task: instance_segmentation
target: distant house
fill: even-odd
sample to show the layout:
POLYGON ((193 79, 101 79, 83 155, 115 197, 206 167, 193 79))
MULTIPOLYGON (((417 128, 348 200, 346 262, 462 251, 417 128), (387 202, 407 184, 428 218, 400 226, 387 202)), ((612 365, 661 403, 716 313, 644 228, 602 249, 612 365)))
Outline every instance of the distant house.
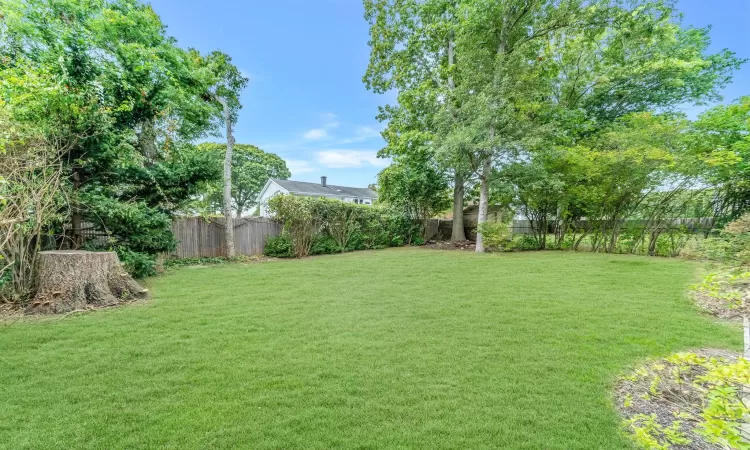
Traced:
POLYGON ((263 217, 269 217, 268 204, 268 200, 275 195, 280 194, 288 194, 312 197, 323 197, 357 204, 372 205, 377 198, 376 192, 368 188, 359 188, 331 185, 327 184, 327 177, 323 176, 320 183, 302 182, 290 180, 269 179, 260 193, 258 197, 258 202, 260 206, 260 215, 263 217))

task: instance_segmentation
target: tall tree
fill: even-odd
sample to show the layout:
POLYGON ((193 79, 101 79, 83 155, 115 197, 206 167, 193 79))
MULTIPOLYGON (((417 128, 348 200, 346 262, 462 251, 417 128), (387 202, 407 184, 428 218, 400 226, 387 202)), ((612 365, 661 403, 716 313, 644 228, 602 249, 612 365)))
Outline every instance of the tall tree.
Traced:
POLYGON ((378 119, 389 122, 384 136, 388 145, 380 153, 384 156, 405 155, 412 152, 432 152, 441 169, 451 175, 453 187, 453 242, 466 240, 463 223, 463 208, 467 178, 471 172, 468 160, 460 148, 441 148, 435 136, 437 130, 436 113, 444 106, 446 93, 454 90, 459 76, 455 56, 454 29, 458 21, 459 6, 461 2, 457 0, 396 1, 388 0, 364 0, 365 16, 370 24, 370 40, 371 50, 370 63, 363 79, 368 88, 380 93, 394 90, 398 90, 398 105, 390 105, 382 108, 378 119))
MULTIPOLYGON (((390 120, 389 129, 401 137, 405 130, 422 128, 430 133, 422 142, 444 157, 459 155, 466 174, 476 173, 480 183, 479 221, 485 220, 489 196, 489 181, 495 167, 512 159, 519 153, 546 145, 575 144, 575 140, 606 127, 622 116, 651 109, 667 110, 685 102, 698 102, 712 99, 740 62, 727 50, 714 55, 707 54, 707 29, 681 29, 673 1, 557 0, 508 0, 404 1, 372 0, 365 2, 371 25, 372 58, 365 81, 381 89, 399 89, 399 105, 386 108, 382 118, 390 120), (430 121, 403 120, 421 114, 430 121)), ((482 234, 478 234, 477 251, 483 251, 482 234)), ((414 151, 402 144, 400 151, 414 151)))
POLYGON ((225 220, 225 234, 226 256, 231 259, 235 257, 234 232, 234 224, 232 216, 232 165, 235 140, 233 133, 233 124, 237 121, 238 112, 241 107, 239 95, 249 82, 231 62, 231 57, 221 52, 216 51, 208 55, 207 60, 213 73, 217 75, 214 86, 209 91, 210 97, 221 105, 226 131, 227 146, 224 159, 223 178, 223 209, 225 220))

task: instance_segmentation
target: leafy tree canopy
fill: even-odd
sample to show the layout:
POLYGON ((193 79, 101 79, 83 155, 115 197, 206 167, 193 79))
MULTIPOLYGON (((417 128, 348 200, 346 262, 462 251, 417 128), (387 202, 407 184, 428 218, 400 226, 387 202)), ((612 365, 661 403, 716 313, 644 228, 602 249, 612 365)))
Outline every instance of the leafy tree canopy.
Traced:
POLYGON ((192 151, 191 142, 217 133, 222 120, 222 105, 212 97, 218 93, 231 103, 235 112, 239 107, 239 91, 246 81, 232 65, 229 56, 216 52, 204 57, 195 50, 180 48, 151 7, 136 0, 5 0, 0 25, 0 102, 13 111, 14 116, 26 122, 40 122, 48 136, 62 143, 70 204, 67 231, 54 230, 60 239, 74 247, 81 245, 84 223, 108 235, 107 247, 121 250, 121 255, 139 253, 151 255, 170 250, 176 244, 168 228, 171 215, 182 208, 205 183, 217 179, 220 174, 211 156, 192 151))
MULTIPOLYGON (((291 175, 283 159, 272 153, 267 153, 255 146, 246 144, 235 144, 232 161, 232 208, 236 213, 238 217, 258 205, 257 198, 269 178, 288 179, 291 175)), ((221 183, 212 183, 206 186, 199 208, 210 213, 220 210, 223 203, 221 183)), ((214 160, 218 168, 223 162, 226 144, 206 143, 197 146, 198 152, 209 154, 214 160)))

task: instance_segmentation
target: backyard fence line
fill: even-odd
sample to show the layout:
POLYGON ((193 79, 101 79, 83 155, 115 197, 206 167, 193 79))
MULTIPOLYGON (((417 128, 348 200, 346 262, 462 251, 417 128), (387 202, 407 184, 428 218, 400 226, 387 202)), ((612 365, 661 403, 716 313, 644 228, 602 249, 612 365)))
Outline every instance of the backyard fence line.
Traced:
MULTIPOLYGON (((176 217, 172 223, 171 229, 178 243, 176 250, 169 256, 179 258, 212 258, 227 256, 224 235, 224 217, 205 218, 201 217, 176 217)), ((280 235, 282 228, 281 224, 271 219, 259 217, 233 218, 235 230, 235 246, 236 254, 249 256, 262 254, 268 239, 280 235)), ((451 219, 428 219, 424 225, 424 239, 429 240, 450 240, 453 224, 451 219)), ((665 228, 684 228, 690 232, 697 233, 710 228, 713 219, 697 218, 695 219, 671 219, 665 228)), ((108 236, 94 228, 92 224, 85 223, 83 229, 83 234, 86 240, 106 244, 108 236)), ((532 234, 533 230, 529 221, 524 219, 514 219, 510 227, 513 234, 532 234)), ((476 217, 464 215, 466 237, 473 240, 476 235, 476 217)), ((578 230, 590 229, 591 224, 584 220, 573 224, 578 230)), ((626 220, 624 226, 647 225, 645 220, 626 220)), ((498 220, 499 217, 490 216, 488 221, 498 220)))
MULTIPOLYGON (((712 228, 715 220, 711 218, 675 218, 666 220, 659 227, 665 230, 683 229, 691 233, 701 233, 712 228)), ((429 219, 425 224, 425 239, 429 240, 438 239, 450 239, 453 225, 452 219, 429 219)), ((512 234, 533 234, 534 231, 530 221, 526 219, 514 219, 508 226, 512 234)), ((476 215, 468 215, 463 216, 466 236, 470 239, 474 239, 476 235, 476 225, 477 219, 476 215)), ((649 225, 648 220, 634 219, 628 219, 620 222, 624 228, 631 227, 637 228, 649 225)), ((570 225, 579 230, 588 230, 592 228, 593 224, 586 220, 579 220, 570 225)), ((489 223, 499 220, 502 216, 489 214, 488 219, 489 223)), ((554 232, 553 228, 554 224, 550 224, 550 232, 554 232)), ((651 224, 652 228, 657 224, 651 224)))
MULTIPOLYGON (((179 258, 195 258, 202 257, 207 258, 222 257, 226 256, 226 248, 224 236, 224 218, 181 217, 175 219, 172 224, 172 231, 178 242, 178 246, 171 256, 179 258)), ((257 217, 233 219, 235 235, 235 250, 237 255, 255 255, 262 254, 268 238, 278 236, 281 231, 281 225, 271 219, 257 217)))

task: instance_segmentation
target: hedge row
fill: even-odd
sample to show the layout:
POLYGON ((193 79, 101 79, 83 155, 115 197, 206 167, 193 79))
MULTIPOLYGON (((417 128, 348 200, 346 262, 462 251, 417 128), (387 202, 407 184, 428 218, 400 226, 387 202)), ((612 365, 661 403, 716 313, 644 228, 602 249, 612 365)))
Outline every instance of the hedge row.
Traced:
POLYGON ((268 206, 274 218, 283 224, 282 235, 268 240, 264 252, 267 256, 278 257, 304 257, 310 255, 336 253, 359 250, 374 249, 423 243, 422 234, 422 225, 413 221, 405 216, 402 211, 376 205, 368 206, 321 198, 281 195, 271 198, 268 206))

